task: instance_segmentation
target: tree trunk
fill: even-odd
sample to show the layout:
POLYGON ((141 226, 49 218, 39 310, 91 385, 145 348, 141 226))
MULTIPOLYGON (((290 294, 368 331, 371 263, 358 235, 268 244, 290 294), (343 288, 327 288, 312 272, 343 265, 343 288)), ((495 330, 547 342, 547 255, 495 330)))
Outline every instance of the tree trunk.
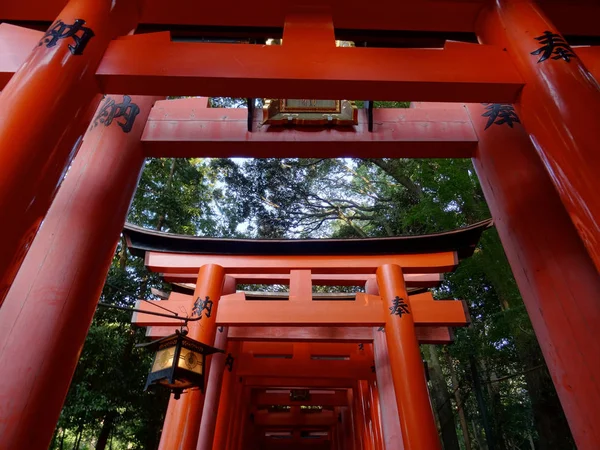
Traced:
POLYGON ((575 445, 564 413, 542 355, 540 347, 534 337, 529 335, 522 330, 517 329, 513 334, 518 357, 524 368, 524 376, 532 407, 534 422, 539 437, 537 441, 539 450, 574 449, 575 445))
POLYGON ((463 402, 461 394, 459 388, 459 382, 454 368, 452 359, 450 355, 446 352, 446 358, 448 366, 450 371, 452 384, 452 388, 454 393, 455 400, 457 405, 457 410, 459 418, 465 446, 465 450, 470 450, 472 449, 468 426, 463 402))
POLYGON ((497 378, 495 371, 488 368, 484 359, 479 359, 478 364, 482 375, 485 380, 484 385, 487 394, 488 404, 489 422, 493 434, 495 450, 506 450, 508 447, 505 441, 503 433, 505 422, 505 412, 501 401, 499 384, 496 382, 497 378))
MULTIPOLYGON (((167 192, 171 189, 172 183, 174 177, 176 166, 176 159, 173 157, 168 177, 166 182, 164 191, 167 192)), ((156 229, 158 231, 162 231, 166 219, 165 215, 160 214, 158 218, 156 229)))
POLYGON ((473 431, 474 440, 476 444, 478 449, 483 450, 489 450, 486 442, 480 427, 476 425, 475 421, 472 421, 471 424, 473 431))
POLYGON ((66 430, 64 428, 62 431, 60 443, 59 450, 64 450, 64 444, 65 434, 66 430))
POLYGON ((487 408, 484 399, 483 392, 475 358, 471 355, 469 359, 474 391, 476 396, 477 403, 480 413, 486 437, 487 446, 489 450, 495 450, 495 443, 492 429, 489 422, 487 408))
POLYGON ((121 246, 120 251, 118 255, 118 259, 119 261, 118 266, 121 270, 125 270, 127 266, 127 243, 125 237, 126 236, 122 236, 121 241, 121 246))
POLYGON ((114 412, 110 412, 105 416, 101 430, 99 434, 95 449, 98 450, 105 450, 110 435, 114 425, 115 414, 114 412))
POLYGON ((370 162, 378 167, 400 184, 406 188, 411 195, 415 204, 419 202, 423 197, 422 188, 415 183, 404 173, 405 169, 402 165, 402 161, 397 159, 392 160, 388 160, 380 158, 367 158, 363 160, 370 162))
POLYGON ((459 450, 460 448, 456 431, 455 419, 452 409, 451 401, 444 375, 443 375, 439 359, 435 345, 427 345, 425 355, 427 356, 431 385, 431 394, 433 406, 439 419, 441 434, 444 450, 459 450))
MULTIPOLYGON (((575 447, 570 430, 550 376, 546 367, 541 350, 530 325, 525 327, 521 326, 513 326, 512 333, 518 357, 524 370, 524 376, 531 402, 534 422, 539 437, 537 442, 539 450, 574 449, 575 447)), ((492 283, 499 296, 501 308, 505 310, 512 308, 524 307, 497 232, 491 232, 482 238, 484 259, 483 264, 486 275, 492 283)))
MULTIPOLYGON (((530 370, 525 373, 525 378, 532 405, 533 414, 536 428, 539 438, 537 443, 539 450, 544 450, 563 449, 567 450, 576 448, 569 428, 550 376, 546 366, 544 366, 536 370, 530 370)), ((535 363, 530 351, 529 353, 530 358, 526 361, 526 368, 535 363)), ((543 365, 540 349, 540 359, 543 365)))
POLYGON ((83 433, 83 424, 80 424, 78 428, 76 441, 73 447, 73 450, 78 450, 80 445, 83 433))

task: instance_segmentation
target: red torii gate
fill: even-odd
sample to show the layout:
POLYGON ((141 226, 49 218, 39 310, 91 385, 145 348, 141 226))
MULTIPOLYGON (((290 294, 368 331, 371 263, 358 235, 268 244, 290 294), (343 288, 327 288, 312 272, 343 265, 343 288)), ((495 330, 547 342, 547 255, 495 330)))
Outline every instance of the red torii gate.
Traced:
MULTIPOLYGON (((210 299, 211 303, 199 322, 190 323, 190 336, 212 346, 219 338, 224 348, 230 333, 243 343, 236 355, 236 376, 264 379, 265 387, 277 388, 279 382, 291 387, 303 387, 308 379, 320 379, 322 388, 340 388, 334 380, 344 378, 359 402, 367 401, 359 386, 363 382, 376 381, 371 366, 378 371, 390 370, 393 386, 385 382, 378 387, 384 404, 395 398, 405 448, 439 448, 439 442, 425 382, 418 342, 451 342, 448 327, 465 326, 470 320, 462 301, 435 301, 429 292, 408 296, 404 279, 423 284, 423 273, 433 273, 428 285, 438 284, 441 273, 453 270, 461 259, 471 254, 481 233, 490 222, 443 234, 399 238, 289 241, 190 238, 128 226, 125 233, 131 253, 144 257, 147 268, 160 273, 193 273, 200 270, 193 296, 177 293, 159 302, 138 302, 136 309, 152 312, 157 304, 184 317, 198 315, 199 300, 210 299), (317 275, 331 284, 339 277, 348 284, 353 276, 355 285, 364 286, 367 292, 344 298, 313 293, 313 278, 317 275), (288 295, 231 293, 237 283, 253 274, 264 284, 278 284, 287 272, 288 295), (331 342, 357 339, 357 333, 345 333, 349 327, 370 328, 371 337, 359 343, 363 350, 357 350, 356 344, 331 342), (374 335, 379 333, 380 326, 386 337, 379 351, 389 358, 389 365, 374 357, 374 335), (216 295, 219 276, 225 285, 224 296, 208 295, 202 286, 212 286, 216 295), (307 331, 304 327, 320 327, 323 333, 307 331), (261 342, 244 342, 244 333, 261 342), (399 329, 397 318, 403 320, 410 317, 399 329), (216 332, 219 326, 224 327, 222 337, 216 332), (256 326, 258 333, 248 332, 256 326), (294 340, 300 333, 302 342, 294 340), (264 359, 258 355, 276 357, 264 359)), ((222 424, 217 421, 221 409, 232 410, 232 400, 220 402, 219 391, 231 389, 223 380, 222 365, 213 359, 209 366, 209 381, 206 400, 199 391, 171 401, 161 440, 161 448, 221 448, 214 432, 229 423, 227 413, 221 414, 222 424)), ((246 414, 253 409, 247 398, 241 396, 237 422, 247 425, 240 431, 246 449, 263 439, 256 436, 248 441, 257 428, 287 425, 297 431, 311 425, 292 415, 274 422, 248 423, 246 414)), ((137 312, 131 321, 140 326, 151 326, 151 337, 162 337, 178 325, 177 319, 137 312)), ((352 440, 367 441, 369 428, 364 425, 371 420, 380 421, 379 415, 369 414, 369 421, 364 417, 355 423, 352 440)), ((395 435, 388 425, 387 436, 395 435)), ((383 449, 383 441, 373 446, 383 449)), ((234 442, 232 449, 241 448, 234 442)))
MULTIPOLYGON (((145 153, 139 143, 145 120, 156 97, 134 97, 130 100, 140 108, 139 118, 127 135, 118 124, 92 127, 50 211, 48 207, 64 170, 77 149, 76 139, 87 127, 101 97, 93 95, 113 88, 113 101, 124 103, 128 87, 147 95, 154 93, 175 94, 175 84, 186 90, 185 94, 236 95, 236 88, 225 72, 232 67, 214 65, 221 56, 211 45, 166 42, 166 34, 148 34, 111 39, 132 29, 138 21, 142 31, 168 30, 171 24, 235 27, 281 27, 293 11, 268 3, 259 11, 247 4, 226 5, 214 3, 199 6, 190 0, 181 0, 167 8, 157 0, 147 0, 139 23, 133 2, 118 1, 108 9, 108 2, 73 0, 60 12, 66 0, 30 0, 0 4, 0 19, 20 24, 61 19, 66 26, 83 17, 94 36, 79 53, 77 41, 50 34, 44 43, 41 32, 0 24, 0 158, 5 175, 0 180, 0 209, 13 215, 2 224, 3 237, 0 264, 0 298, 4 297, 47 210, 46 218, 0 312, 0 357, 18 364, 3 366, 0 399, 7 404, 0 421, 3 440, 14 447, 43 448, 48 444, 79 354, 145 153), (176 55, 168 65, 151 63, 138 73, 124 53, 129 48, 139 61, 177 51, 199 59, 178 61, 176 55), (26 348, 42 343, 47 359, 41 366, 38 355, 27 355, 26 348), (221 73, 201 71, 206 65, 221 73), (102 213, 110 203, 112 215, 102 213), (27 433, 34 425, 39 433, 27 433)), ((600 291, 597 271, 587 254, 598 264, 597 228, 597 113, 600 102, 597 47, 568 49, 570 57, 540 59, 538 39, 546 33, 597 36, 599 7, 594 0, 533 2, 528 0, 472 1, 391 2, 382 0, 372 4, 328 3, 337 35, 353 39, 359 34, 378 40, 370 30, 476 33, 485 46, 451 45, 438 56, 426 51, 379 52, 375 49, 338 49, 342 52, 358 50, 364 63, 372 59, 382 62, 375 77, 351 69, 340 76, 336 92, 389 100, 513 101, 523 126, 489 126, 481 104, 464 105, 478 139, 473 161, 578 446, 593 449, 600 440, 600 432, 594 422, 600 399, 595 373, 600 369, 597 295, 600 291), (411 61, 412 72, 389 73, 395 62, 380 61, 382 55, 411 61), (456 74, 454 81, 419 72, 438 62, 434 69, 456 74), (482 57, 459 67, 449 56, 462 63, 474 55, 482 57), (474 88, 467 93, 455 83, 462 80, 474 88), (479 75, 479 79, 460 73, 459 69, 479 75)), ((296 84, 293 77, 303 73, 292 64, 290 83, 280 80, 272 88, 284 90, 287 98, 313 90, 306 97, 321 98, 332 93, 332 79, 309 79, 296 84)), ((239 89, 259 89, 259 96, 269 95, 263 76, 284 73, 258 68, 253 79, 238 78, 239 89)), ((302 36, 310 50, 300 52, 316 61, 334 50, 302 36)), ((324 26, 320 37, 331 37, 331 27, 320 12, 311 19, 324 26)), ((337 53, 334 60, 342 68, 359 53, 337 53)), ((281 63, 286 53, 276 49, 267 56, 281 63)), ((303 47, 289 39, 289 53, 303 47)), ((417 42, 439 42, 439 36, 417 42)))

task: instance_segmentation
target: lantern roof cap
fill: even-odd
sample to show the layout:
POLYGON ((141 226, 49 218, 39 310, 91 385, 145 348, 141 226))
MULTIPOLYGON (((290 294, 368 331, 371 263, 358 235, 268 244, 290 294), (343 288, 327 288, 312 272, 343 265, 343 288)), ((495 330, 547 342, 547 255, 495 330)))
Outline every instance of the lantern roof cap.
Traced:
POLYGON ((412 254, 456 251, 461 259, 471 256, 483 231, 491 227, 493 223, 491 218, 468 226, 445 232, 431 234, 373 238, 329 239, 246 239, 202 237, 167 233, 147 229, 127 223, 123 232, 132 255, 143 257, 146 251, 190 254, 249 255, 371 255, 412 254))

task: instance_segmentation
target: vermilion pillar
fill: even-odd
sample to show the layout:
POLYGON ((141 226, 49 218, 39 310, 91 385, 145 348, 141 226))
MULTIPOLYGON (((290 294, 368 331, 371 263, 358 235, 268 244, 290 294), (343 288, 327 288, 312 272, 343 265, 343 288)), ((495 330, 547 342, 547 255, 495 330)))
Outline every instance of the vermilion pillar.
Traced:
MULTIPOLYGON (((226 365, 227 353, 217 353, 212 356, 206 391, 200 424, 200 429, 196 446, 198 450, 208 449, 212 448, 213 440, 215 433, 219 402, 224 375, 224 371, 227 370, 226 365)), ((225 326, 222 332, 218 332, 215 341, 215 347, 226 350, 227 348, 227 334, 228 328, 225 326)))
POLYGON ((526 82, 519 102, 516 106, 522 123, 529 135, 582 240, 598 269, 600 268, 600 180, 597 175, 600 164, 600 153, 597 146, 600 141, 600 85, 566 42, 558 30, 545 16, 535 1, 529 0, 496 0, 494 7, 482 14, 478 22, 478 35, 483 43, 500 45, 506 48, 526 82))
MULTIPOLYGON (((204 400, 204 395, 199 389, 185 391, 178 400, 170 399, 167 415, 160 442, 159 449, 170 450, 194 450, 197 443, 204 400)), ((208 345, 214 345, 217 331, 216 318, 219 300, 221 296, 225 277, 224 269, 220 266, 208 263, 200 268, 194 295, 194 317, 202 316, 200 320, 189 323, 189 337, 208 345)), ((207 357, 205 371, 210 378, 210 363, 212 357, 207 357)))
POLYGON ((0 210, 10 215, 10 220, 4 220, 0 240, 0 303, 4 299, 42 220, 46 214, 62 178, 77 149, 73 146, 82 132, 81 119, 100 90, 95 79, 95 71, 111 39, 134 28, 139 12, 139 0, 71 0, 67 5, 15 75, 11 79, 0 95, 0 210))
MULTIPOLYGON (((386 450, 403 450, 404 446, 403 442, 398 409, 391 371, 387 344, 384 329, 373 328, 374 337, 373 342, 374 361, 377 383, 377 389, 379 393, 379 406, 381 413, 381 423, 383 443, 386 450)), ((366 293, 373 295, 379 295, 379 289, 375 281, 368 280, 365 287, 366 293)))
MULTIPOLYGON (((211 359, 205 398, 201 418, 199 435, 197 441, 197 448, 199 450, 212 448, 216 425, 218 411, 225 370, 231 371, 233 366, 233 356, 226 353, 215 353, 211 359)), ((227 350, 227 342, 228 327, 224 327, 217 334, 214 344, 216 348, 227 350)), ((235 293, 236 285, 236 279, 226 276, 223 289, 223 295, 235 293)))
MULTIPOLYGON (((230 371, 228 368, 223 374, 223 378, 221 392, 218 405, 218 410, 212 447, 215 450, 224 450, 226 444, 228 431, 234 407, 235 399, 234 391, 236 387, 237 378, 236 376, 237 366, 234 361, 238 354, 240 346, 240 342, 234 342, 230 344, 229 349, 233 358, 233 366, 230 371)), ((201 427, 204 425, 201 422, 201 427)))
POLYGON ((374 350, 374 362, 379 393, 381 416, 381 422, 384 445, 385 450, 404 450, 404 444, 400 423, 400 418, 393 381, 385 333, 375 327, 373 344, 374 350))
POLYGON ((243 381, 240 376, 234 383, 233 398, 233 403, 234 407, 231 413, 226 437, 227 442, 225 448, 228 450, 235 450, 238 439, 238 432, 241 426, 240 422, 242 421, 242 413, 244 389, 243 381))
POLYGON ((600 278, 543 165, 520 123, 493 123, 488 126, 490 105, 471 104, 466 106, 479 139, 478 149, 473 162, 505 251, 522 296, 572 432, 579 449, 596 449, 600 440, 600 426, 596 419, 600 413, 600 342, 600 278))
POLYGON ((373 424, 373 428, 375 443, 375 448, 385 450, 385 445, 383 439, 382 433, 381 418, 381 413, 379 405, 379 398, 378 389, 376 383, 370 380, 369 384, 369 388, 371 407, 371 413, 373 424))
POLYGON ((331 447, 335 450, 339 450, 343 448, 342 428, 341 407, 334 407, 334 413, 337 418, 337 422, 333 427, 332 426, 335 440, 334 445, 331 447))
POLYGON ((359 405, 363 422, 364 436, 363 442, 366 450, 372 450, 376 448, 374 431, 373 426, 373 421, 371 411, 371 405, 369 383, 367 380, 359 380, 357 385, 358 389, 358 395, 359 405))
POLYGON ((246 442, 251 426, 250 420, 251 408, 251 390, 249 387, 242 385, 240 401, 238 409, 237 421, 233 425, 233 434, 232 449, 237 450, 241 450, 246 448, 246 442))
POLYGON ((176 449, 180 449, 181 447, 182 434, 179 428, 181 423, 185 423, 188 407, 186 400, 187 393, 183 393, 179 399, 175 400, 174 395, 171 394, 162 428, 160 441, 159 450, 176 449))
POLYGON ((377 280, 381 297, 384 305, 386 319, 385 330, 391 370, 399 413, 404 445, 407 450, 430 450, 441 449, 437 428, 434 419, 417 339, 413 320, 410 309, 410 301, 407 293, 402 270, 397 264, 387 264, 377 268, 377 280))
POLYGON ((357 450, 370 450, 366 444, 366 422, 362 407, 362 399, 360 394, 359 383, 358 380, 354 385, 352 393, 352 414, 354 427, 355 431, 356 447, 357 450))
POLYGON ((360 435, 356 427, 355 413, 354 406, 355 396, 353 390, 349 389, 347 392, 348 403, 348 407, 344 409, 346 409, 345 414, 343 414, 343 423, 345 428, 346 434, 346 442, 351 441, 351 445, 348 447, 352 450, 360 450, 361 446, 360 439, 360 435))
MULTIPOLYGON (((57 421, 106 277, 144 161, 140 140, 145 121, 156 98, 134 96, 129 100, 140 110, 128 133, 119 124, 121 119, 91 127, 77 156, 0 310, 0 444, 0 448, 15 449, 47 449, 57 421)), ((124 96, 110 96, 100 105, 99 112, 112 101, 121 102, 124 96)))

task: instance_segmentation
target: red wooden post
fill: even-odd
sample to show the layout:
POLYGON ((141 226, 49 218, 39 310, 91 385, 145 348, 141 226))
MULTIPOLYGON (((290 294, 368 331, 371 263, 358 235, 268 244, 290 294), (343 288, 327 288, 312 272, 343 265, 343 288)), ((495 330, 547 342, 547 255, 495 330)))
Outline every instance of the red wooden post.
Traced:
POLYGON ((239 418, 237 423, 234 428, 235 432, 234 435, 235 439, 232 448, 234 450, 244 450, 246 443, 246 439, 249 433, 250 423, 251 403, 250 405, 251 390, 247 386, 242 386, 239 409, 239 418))
MULTIPOLYGON (((149 112, 156 98, 134 96, 130 101, 141 110, 128 134, 117 123, 97 125, 87 132, 84 142, 0 310, 0 401, 4 405, 0 410, 0 448, 40 449, 48 447, 102 289, 144 161, 139 139, 149 112)), ((109 101, 108 97, 100 107, 99 112, 109 101)), ((112 96, 120 102, 123 96, 112 96)))
POLYGON ((226 444, 226 450, 235 450, 238 439, 238 434, 240 427, 240 423, 242 420, 242 405, 244 389, 244 385, 241 378, 238 383, 237 375, 234 382, 233 403, 233 409, 231 413, 231 419, 228 425, 227 439, 226 444))
POLYGON ((557 29, 546 17, 536 2, 529 0, 497 0, 494 7, 481 16, 478 22, 478 32, 481 42, 505 47, 526 82, 517 106, 520 118, 532 141, 579 234, 598 269, 600 269, 600 184, 598 180, 600 129, 598 125, 600 106, 600 86, 589 71, 568 45, 557 29))
POLYGON ((370 396, 369 382, 366 380, 358 380, 358 396, 361 413, 364 426, 364 441, 366 450, 374 450, 376 447, 371 410, 372 410, 370 396))
POLYGON ((385 450, 403 450, 404 446, 400 421, 400 417, 393 382, 385 333, 374 327, 374 340, 373 344, 376 375, 379 395, 379 405, 381 412, 381 422, 384 445, 385 450))
POLYGON ((397 264, 387 264, 377 268, 377 280, 386 313, 385 331, 389 355, 390 364, 399 413, 404 445, 411 450, 430 450, 441 449, 438 433, 431 407, 420 351, 410 310, 410 301, 406 291, 402 270, 397 264))
POLYGON ((217 353, 212 356, 206 391, 200 424, 200 429, 196 446, 196 450, 212 449, 217 418, 219 402, 224 376, 224 372, 228 370, 225 365, 227 356, 227 334, 228 328, 224 327, 223 331, 218 333, 215 340, 215 347, 226 350, 226 353, 217 353))
MULTIPOLYGON (((373 328, 374 338, 373 342, 374 360, 377 382, 377 387, 379 394, 379 405, 381 412, 381 423, 383 438, 383 448, 387 450, 403 450, 404 446, 403 442, 398 409, 391 371, 386 339, 384 331, 377 328, 373 328)), ((379 289, 375 280, 368 280, 365 287, 366 293, 373 295, 379 295, 379 289)))
POLYGON ((351 443, 348 446, 349 449, 354 450, 360 450, 359 434, 357 430, 355 424, 353 403, 354 405, 354 394, 352 389, 348 389, 347 392, 348 402, 348 406, 345 410, 342 418, 345 430, 345 436, 346 444, 351 443))
POLYGON ((378 388, 376 382, 369 381, 369 388, 371 404, 371 413, 373 422, 373 426, 375 442, 375 448, 379 450, 385 450, 385 446, 382 434, 381 417, 381 412, 379 404, 379 395, 378 388))
POLYGON ((335 443, 334 450, 343 450, 343 434, 342 413, 342 409, 339 407, 335 407, 334 412, 338 420, 335 426, 334 425, 335 443))
POLYGON ((186 419, 187 408, 183 408, 184 404, 182 401, 187 397, 183 394, 177 401, 171 393, 165 418, 162 429, 159 446, 159 450, 179 449, 182 437, 178 427, 180 423, 184 423, 186 419))
POLYGON ((482 117, 487 108, 479 104, 469 104, 467 108, 479 138, 479 147, 473 162, 507 256, 511 266, 577 445, 581 449, 597 448, 600 437, 600 426, 595 419, 600 413, 600 383, 596 376, 600 371, 600 304, 597 300, 600 296, 600 278, 543 165, 523 128, 517 123, 511 128, 507 125, 493 125, 486 129, 487 117, 482 117))
POLYGON ((224 372, 220 397, 219 399, 218 410, 212 447, 215 450, 224 450, 226 444, 229 425, 231 421, 234 407, 235 399, 234 391, 236 387, 237 375, 236 377, 237 368, 236 359, 238 356, 241 344, 238 342, 232 342, 229 346, 229 350, 234 359, 233 370, 224 372))
POLYGON ((583 62, 595 79, 600 82, 600 47, 596 46, 584 46, 582 47, 576 47, 574 50, 577 55, 583 62))
POLYGON ((139 1, 71 0, 0 94, 0 165, 2 169, 0 180, 0 210, 11 213, 10 220, 3 220, 0 261, 0 304, 4 298, 50 205, 65 172, 77 150, 74 145, 85 128, 81 129, 81 119, 98 93, 95 71, 111 39, 120 34, 125 34, 136 26, 139 1))
MULTIPOLYGON (((220 397, 223 383, 224 371, 227 370, 226 364, 227 354, 227 338, 228 328, 224 326, 221 332, 217 333, 214 346, 217 348, 225 350, 225 353, 217 353, 212 356, 206 389, 206 393, 202 413, 200 425, 200 430, 197 442, 197 450, 208 449, 212 447, 214 438, 220 397)), ((236 279, 226 276, 223 289, 223 295, 235 293, 236 287, 236 279)))
POLYGON ((359 381, 354 383, 352 391, 352 413, 355 432, 355 437, 357 446, 357 450, 370 450, 366 443, 366 421, 363 413, 362 404, 362 399, 360 394, 359 381))
MULTIPOLYGON (((197 443, 205 395, 199 390, 191 390, 186 392, 177 400, 171 398, 169 406, 169 423, 164 425, 159 449, 170 450, 194 450, 197 443)), ((202 320, 189 323, 189 337, 208 345, 214 345, 217 331, 216 322, 216 316, 224 282, 224 271, 222 267, 214 264, 207 264, 200 268, 193 297, 197 311, 193 314, 201 314, 202 320)), ((210 377, 211 356, 206 361, 205 373, 210 377)))

